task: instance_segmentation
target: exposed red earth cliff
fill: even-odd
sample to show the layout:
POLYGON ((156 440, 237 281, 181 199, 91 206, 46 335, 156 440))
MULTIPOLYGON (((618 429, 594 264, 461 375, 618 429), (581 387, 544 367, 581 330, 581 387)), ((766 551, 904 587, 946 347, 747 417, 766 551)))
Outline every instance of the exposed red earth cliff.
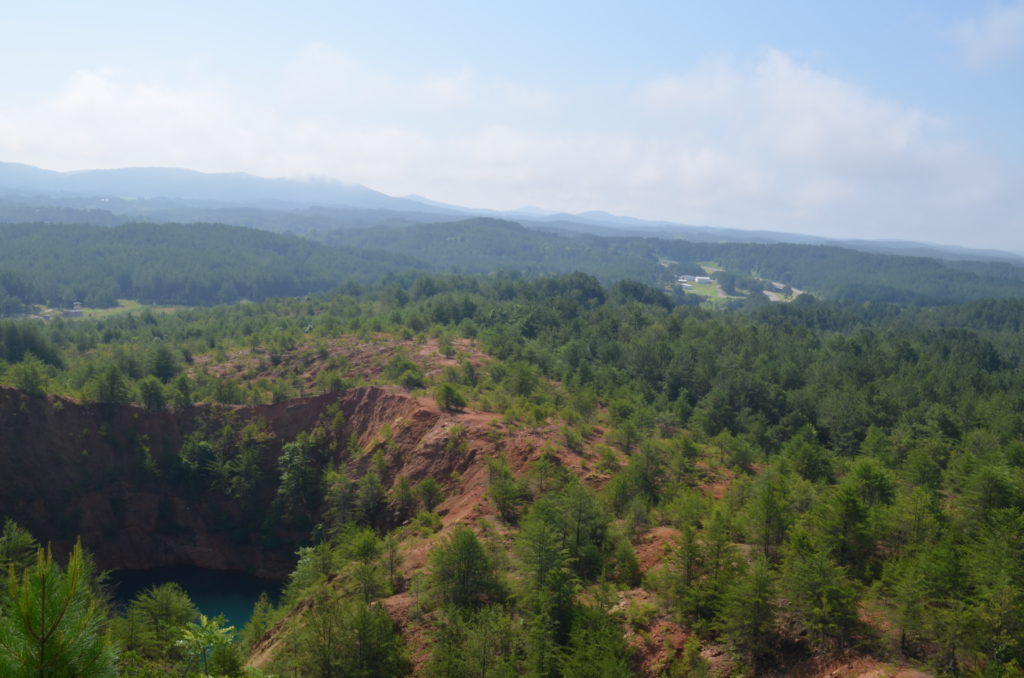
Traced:
MULTIPOLYGON (((12 388, 0 388, 0 514, 15 519, 58 553, 67 552, 78 537, 103 569, 140 568, 184 564, 216 569, 246 571, 262 577, 283 578, 294 564, 294 548, 304 536, 283 531, 261 542, 254 535, 233 533, 221 527, 242 510, 228 496, 217 492, 192 492, 173 476, 173 460, 189 432, 214 430, 228 421, 236 431, 252 420, 263 421, 272 438, 264 458, 264 475, 274 476, 281 445, 318 425, 331 426, 326 409, 336 402, 344 415, 343 431, 332 432, 341 440, 356 436, 364 453, 348 461, 348 474, 357 479, 370 465, 375 450, 381 450, 387 462, 386 486, 403 474, 415 484, 430 474, 445 488, 449 499, 439 507, 445 526, 482 514, 486 490, 486 458, 502 450, 519 473, 538 455, 544 431, 505 433, 493 414, 441 412, 430 398, 413 398, 399 388, 372 386, 353 389, 339 395, 317 396, 257 407, 198 405, 180 413, 146 411, 138 407, 84 404, 62 397, 33 398, 12 388), (457 435, 459 445, 448 442, 457 435)), ((265 493, 261 505, 269 507, 274 495, 265 493)), ((566 463, 579 469, 581 460, 566 458, 566 463)))
MULTIPOLYGON (((602 438, 598 428, 578 453, 560 445, 558 424, 532 428, 505 424, 499 415, 477 411, 443 412, 431 398, 418 398, 397 387, 367 386, 336 393, 253 407, 200 404, 181 412, 148 412, 139 407, 86 404, 62 397, 33 398, 18 390, 0 387, 0 515, 15 519, 62 555, 79 536, 101 569, 141 568, 185 564, 282 579, 293 569, 295 549, 309 534, 280 528, 273 534, 241 533, 225 528, 243 509, 222 492, 193 492, 170 472, 185 437, 198 430, 211 437, 227 422, 236 432, 251 422, 260 422, 270 439, 264 451, 264 475, 273 481, 282 445, 319 425, 329 429, 341 421, 341 430, 328 431, 337 440, 356 439, 359 452, 344 459, 343 468, 353 480, 365 474, 379 451, 386 461, 385 487, 391 487, 402 474, 414 484, 431 475, 445 490, 445 499, 437 508, 443 528, 435 534, 404 540, 402 568, 407 579, 424 569, 430 549, 457 524, 477 526, 480 518, 494 518, 497 513, 488 498, 488 459, 502 453, 517 477, 545 454, 593 486, 601 486, 608 476, 599 472, 592 446, 602 438)), ((668 616, 659 612, 637 627, 626 625, 623 633, 637 652, 637 675, 659 675, 680 652, 689 634, 668 616)), ((771 674, 821 677, 924 676, 907 668, 856 656, 827 663, 804 661, 771 674)), ((415 597, 406 590, 381 601, 404 634, 417 672, 429 656, 430 620, 418 616, 415 597)), ((674 545, 676 530, 657 525, 634 539, 638 560, 644 572, 661 567, 674 545)), ((255 646, 248 665, 265 667, 279 649, 284 628, 298 622, 312 601, 303 601, 255 646)), ((707 645, 702 652, 717 674, 727 674, 731 667, 723 648, 707 645)), ((703 489, 708 496, 720 497, 731 478, 709 472, 703 489)), ((620 593, 620 607, 652 602, 648 591, 636 589, 620 593)), ((259 505, 271 510, 273 485, 268 482, 259 505)), ((321 460, 324 465, 341 463, 342 455, 321 460)), ((496 519, 500 539, 510 539, 496 519)))
POLYGON ((23 524, 43 543, 50 543, 58 554, 67 552, 78 537, 103 569, 140 568, 185 564, 216 569, 246 571, 262 577, 281 578, 289 572, 293 561, 291 549, 267 548, 217 528, 226 518, 238 513, 229 498, 214 492, 190 493, 168 471, 186 435, 227 414, 241 419, 258 416, 266 421, 279 445, 316 421, 328 399, 317 398, 248 410, 221 406, 198 406, 181 413, 147 412, 135 406, 109 406, 79 403, 62 397, 33 398, 10 388, 0 388, 0 513, 23 524))

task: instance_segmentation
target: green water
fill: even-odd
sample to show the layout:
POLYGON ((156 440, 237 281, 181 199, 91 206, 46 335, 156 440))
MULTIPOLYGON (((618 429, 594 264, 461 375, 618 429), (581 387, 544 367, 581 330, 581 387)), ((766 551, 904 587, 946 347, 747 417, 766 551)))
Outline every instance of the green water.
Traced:
POLYGON ((148 588, 168 582, 176 582, 185 590, 201 613, 211 617, 222 614, 227 618, 229 624, 240 630, 249 620, 255 603, 263 592, 267 593, 274 605, 278 604, 282 583, 276 581, 261 579, 241 573, 219 571, 187 566, 177 566, 140 570, 119 570, 111 573, 110 581, 115 603, 125 605, 139 593, 148 588))

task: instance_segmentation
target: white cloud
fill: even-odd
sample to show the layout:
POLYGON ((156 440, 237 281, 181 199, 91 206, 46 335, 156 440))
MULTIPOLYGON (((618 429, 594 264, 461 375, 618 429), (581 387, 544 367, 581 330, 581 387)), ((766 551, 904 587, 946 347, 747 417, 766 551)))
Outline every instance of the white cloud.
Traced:
POLYGON ((155 85, 122 83, 111 72, 80 72, 73 75, 60 93, 38 105, 2 112, 5 121, 0 139, 0 152, 9 157, 22 157, 37 164, 63 169, 103 166, 151 164, 191 164, 209 166, 212 158, 227 139, 235 135, 230 123, 235 112, 230 103, 211 90, 176 90, 155 85))
POLYGON ((874 97, 852 84, 795 63, 782 53, 770 51, 754 64, 709 63, 682 75, 641 84, 635 92, 635 105, 656 121, 665 166, 677 168, 651 187, 675 196, 676 217, 693 222, 820 232, 831 235, 856 234, 873 237, 928 237, 964 241, 962 227, 971 210, 987 210, 1001 198, 1006 187, 991 162, 955 140, 945 122, 919 110, 874 97))
POLYGON ((472 75, 469 71, 464 71, 455 75, 439 76, 433 76, 425 79, 419 83, 415 95, 419 100, 430 106, 443 110, 466 105, 472 98, 475 84, 472 75))
POLYGON ((734 64, 725 58, 706 62, 686 74, 662 77, 642 84, 637 88, 637 100, 650 111, 676 113, 689 110, 705 111, 712 110, 721 111, 723 104, 733 97, 740 83, 734 64))
POLYGON ((959 46, 964 60, 970 67, 979 68, 989 66, 1020 53, 1024 47, 1024 2, 1014 4, 993 6, 982 16, 963 21, 954 29, 954 36, 959 46))
POLYGON ((1020 202, 1009 188, 1021 182, 1020 170, 1000 167, 958 140, 945 122, 923 111, 881 99, 845 81, 807 67, 774 50, 748 63, 727 59, 710 60, 690 70, 600 92, 553 92, 528 84, 493 81, 470 70, 412 78, 378 71, 325 46, 313 45, 276 71, 259 75, 255 82, 173 87, 134 81, 115 71, 78 72, 46 100, 18 108, 0 104, 0 158, 56 169, 153 165, 185 166, 206 171, 246 171, 266 176, 319 176, 359 183, 396 195, 417 193, 439 200, 481 207, 513 208, 528 204, 569 211, 600 210, 690 223, 868 237, 901 237, 1023 249, 1020 202))

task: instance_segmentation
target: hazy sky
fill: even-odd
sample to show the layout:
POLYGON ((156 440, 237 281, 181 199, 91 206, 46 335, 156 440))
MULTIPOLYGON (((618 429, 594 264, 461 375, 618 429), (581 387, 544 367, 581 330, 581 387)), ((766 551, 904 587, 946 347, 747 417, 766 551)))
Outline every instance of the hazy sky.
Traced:
POLYGON ((180 166, 206 171, 244 171, 264 176, 327 177, 397 195, 414 194, 467 206, 510 209, 528 205, 575 212, 593 210, 696 224, 870 238, 902 238, 1024 251, 1024 3, 926 0, 891 2, 567 2, 256 2, 36 2, 5 6, 0 56, 0 159, 62 170, 132 166, 180 166))

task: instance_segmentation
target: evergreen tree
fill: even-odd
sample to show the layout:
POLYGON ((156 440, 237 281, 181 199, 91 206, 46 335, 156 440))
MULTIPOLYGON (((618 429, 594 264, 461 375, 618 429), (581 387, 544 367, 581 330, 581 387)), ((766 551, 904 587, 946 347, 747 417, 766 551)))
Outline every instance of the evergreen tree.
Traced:
POLYGON ((785 549, 782 566, 781 588, 783 596, 789 603, 788 611, 806 631, 812 646, 819 649, 842 648, 848 644, 857 623, 857 591, 845 570, 834 562, 825 546, 814 542, 803 528, 795 531, 785 549))
POLYGON ((418 502, 411 484, 407 476, 401 475, 397 480, 394 487, 389 494, 388 503, 391 511, 393 524, 400 525, 411 518, 415 515, 418 502))
POLYGON ((317 597, 313 606, 305 613, 303 623, 294 628, 285 640, 285 647, 281 658, 274 663, 285 673, 320 678, 395 678, 409 674, 410 664, 401 635, 396 632, 394 624, 381 606, 342 600, 332 593, 324 593, 317 597))
POLYGON ((432 678, 515 678, 522 675, 525 669, 526 638, 522 621, 513 617, 507 610, 498 605, 489 605, 474 613, 469 613, 452 608, 446 611, 434 635, 434 647, 424 673, 432 678))
POLYGON ((112 363, 102 370, 96 377, 91 386, 93 401, 105 404, 109 406, 127 403, 130 399, 130 392, 128 383, 121 369, 112 363))
POLYGON ((9 518, 4 521, 3 531, 0 535, 0 571, 7 572, 13 570, 19 576, 36 561, 36 557, 39 546, 34 537, 26 530, 9 518))
POLYGON ((92 593, 87 562, 79 544, 75 546, 65 569, 60 568, 49 552, 39 548, 35 565, 26 570, 20 579, 12 569, 8 578, 8 588, 0 615, 0 674, 6 678, 74 678, 85 676, 99 678, 115 676, 115 651, 104 633, 105 610, 92 593))
POLYGON ((625 640, 621 625, 604 611, 593 606, 579 606, 575 612, 569 642, 560 659, 561 676, 565 678, 628 678, 635 675, 632 664, 632 652, 625 640))
POLYGON ((149 363, 149 372, 162 383, 167 384, 177 373, 179 368, 175 357, 171 348, 164 342, 160 342, 150 356, 149 363))
POLYGON ((753 543, 760 546, 763 556, 767 558, 774 558, 785 537, 790 519, 786 496, 786 477, 773 468, 769 468, 754 481, 752 490, 753 496, 747 508, 748 528, 753 543))
POLYGON ((278 463, 281 475, 275 502, 284 517, 293 521, 306 517, 311 510, 320 503, 321 495, 320 480, 314 457, 323 429, 315 429, 312 434, 301 432, 294 441, 284 444, 278 463))
POLYGON ((754 560, 747 572, 740 576, 726 591, 718 625, 724 637, 751 668, 757 670, 774 647, 776 606, 774 577, 767 559, 761 556, 754 560))
POLYGON ((460 411, 466 407, 467 403, 464 397, 455 386, 448 382, 445 382, 438 387, 436 394, 436 400, 439 407, 444 410, 449 411, 460 411))
POLYGON ((43 363, 34 354, 26 353, 23 359, 11 368, 15 386, 30 396, 35 397, 42 397, 45 393, 45 388, 47 380, 43 363))
POLYGON ((513 525, 517 523, 523 505, 528 498, 528 493, 522 483, 514 477, 504 457, 496 457, 488 460, 487 464, 488 472, 488 494, 495 506, 501 519, 507 523, 513 525))
POLYGON ((435 547, 430 556, 430 581, 440 603, 462 608, 478 607, 487 599, 500 595, 500 590, 491 561, 474 532, 465 526, 457 526, 447 540, 435 547))
POLYGON ((162 409, 166 404, 166 399, 164 393, 163 387, 160 382, 154 376, 148 376, 139 382, 139 392, 144 408, 149 411, 156 411, 162 409))
POLYGON ((440 502, 443 501, 444 497, 441 487, 433 477, 428 476, 415 486, 414 491, 423 509, 427 511, 433 511, 440 502))
POLYGON ((244 650, 251 649, 263 636, 270 627, 270 622, 273 612, 273 606, 267 594, 263 592, 254 604, 252 613, 245 627, 241 630, 240 641, 244 650))
POLYGON ((567 640, 572 621, 578 587, 578 580, 572 571, 570 557, 557 530, 540 516, 532 512, 523 524, 517 543, 517 549, 525 575, 520 596, 524 607, 533 618, 534 632, 540 628, 537 624, 550 628, 556 642, 563 643, 567 640))

